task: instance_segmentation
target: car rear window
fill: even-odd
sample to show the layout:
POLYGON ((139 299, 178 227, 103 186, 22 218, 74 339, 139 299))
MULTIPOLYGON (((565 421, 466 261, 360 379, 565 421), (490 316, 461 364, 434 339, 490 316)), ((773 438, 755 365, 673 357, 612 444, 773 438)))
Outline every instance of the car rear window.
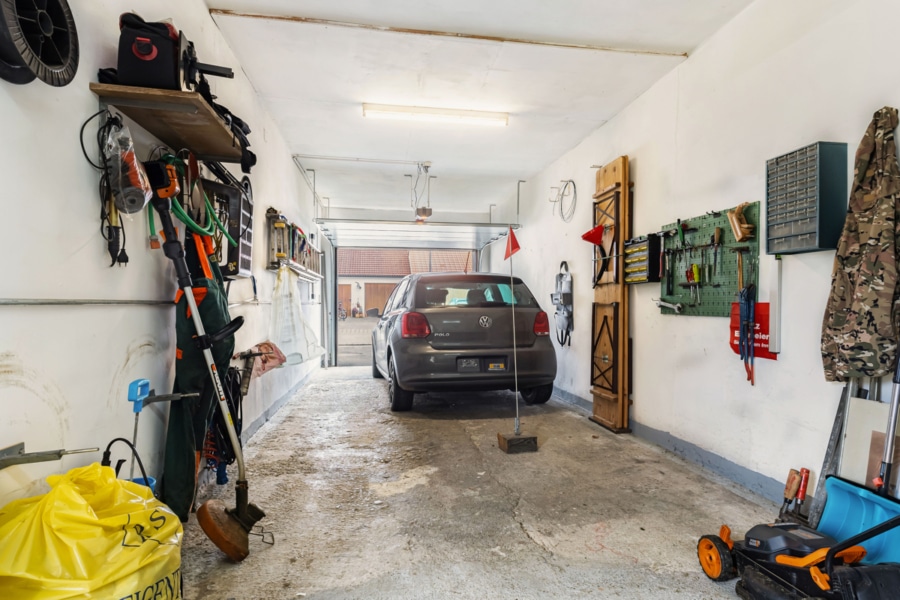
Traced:
POLYGON ((537 303, 528 288, 522 283, 515 283, 511 289, 510 282, 484 281, 447 280, 441 281, 419 282, 416 288, 415 299, 415 308, 454 307, 464 307, 509 306, 513 304, 524 307, 538 307, 537 303))

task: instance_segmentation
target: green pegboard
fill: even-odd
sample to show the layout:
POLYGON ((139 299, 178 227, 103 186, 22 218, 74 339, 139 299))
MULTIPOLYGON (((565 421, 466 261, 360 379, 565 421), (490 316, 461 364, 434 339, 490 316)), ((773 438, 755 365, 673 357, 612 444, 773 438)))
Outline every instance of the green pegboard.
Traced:
MULTIPOLYGON (((698 316, 729 317, 731 313, 731 304, 737 301, 738 289, 738 260, 735 248, 747 248, 742 257, 744 286, 753 283, 758 291, 759 233, 760 202, 748 203, 743 212, 747 222, 754 226, 753 237, 740 243, 736 241, 727 217, 727 209, 681 221, 684 233, 683 249, 677 232, 678 222, 663 227, 663 249, 672 268, 671 290, 667 289, 670 284, 668 275, 663 276, 660 283, 660 299, 668 303, 682 305, 681 315, 698 316), (696 263, 700 272, 700 285, 690 284, 685 271, 696 263), (716 227, 721 228, 720 243, 716 257, 715 245, 711 243, 716 227), (704 268, 705 263, 710 265, 709 279, 704 268)), ((672 309, 661 307, 662 314, 677 314, 672 309)))

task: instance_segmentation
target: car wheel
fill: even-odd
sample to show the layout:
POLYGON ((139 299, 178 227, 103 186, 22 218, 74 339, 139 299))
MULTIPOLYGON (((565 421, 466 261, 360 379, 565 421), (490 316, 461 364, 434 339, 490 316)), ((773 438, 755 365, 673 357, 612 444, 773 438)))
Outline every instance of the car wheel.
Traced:
POLYGON ((540 404, 546 403, 552 395, 553 387, 552 383, 522 390, 520 392, 525 403, 529 405, 540 404))
POLYGON ((389 395, 391 406, 391 410, 396 412, 403 411, 407 411, 411 409, 413 401, 414 393, 402 389, 399 385, 397 379, 395 365, 393 357, 388 360, 389 378, 389 395))
POLYGON ((380 379, 384 377, 383 376, 378 368, 375 357, 375 351, 373 346, 372 355, 372 377, 376 379, 380 379))

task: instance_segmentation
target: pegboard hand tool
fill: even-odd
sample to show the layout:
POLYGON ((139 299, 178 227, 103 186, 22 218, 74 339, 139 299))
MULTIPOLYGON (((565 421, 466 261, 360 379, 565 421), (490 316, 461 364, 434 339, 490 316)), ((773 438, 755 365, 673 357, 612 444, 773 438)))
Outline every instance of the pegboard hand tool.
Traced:
POLYGON ((691 267, 693 286, 696 290, 697 302, 698 306, 702 304, 701 293, 701 280, 700 269, 697 264, 692 264, 691 267))
POLYGON ((680 314, 683 310, 683 305, 679 303, 674 304, 664 301, 661 299, 653 299, 658 307, 663 308, 667 308, 674 311, 676 314, 680 314))
POLYGON ((743 253, 749 252, 749 246, 739 246, 731 249, 731 251, 737 253, 737 262, 738 294, 744 289, 743 262, 743 253))
POLYGON ((691 298, 691 305, 693 306, 699 303, 699 292, 695 277, 693 268, 688 268, 685 272, 685 276, 688 289, 689 287, 691 298))
POLYGON ((714 271, 719 272, 721 271, 716 269, 718 260, 717 262, 718 249, 721 243, 722 227, 716 227, 713 237, 714 251, 714 271))

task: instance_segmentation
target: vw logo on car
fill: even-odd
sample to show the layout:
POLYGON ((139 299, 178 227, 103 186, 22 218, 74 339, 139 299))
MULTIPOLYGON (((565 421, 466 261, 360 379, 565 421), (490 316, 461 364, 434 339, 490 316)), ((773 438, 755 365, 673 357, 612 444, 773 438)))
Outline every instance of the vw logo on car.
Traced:
POLYGON ((485 315, 486 316, 481 316, 478 322, 480 326, 484 328, 488 328, 491 327, 492 323, 492 319, 489 317, 485 315))

